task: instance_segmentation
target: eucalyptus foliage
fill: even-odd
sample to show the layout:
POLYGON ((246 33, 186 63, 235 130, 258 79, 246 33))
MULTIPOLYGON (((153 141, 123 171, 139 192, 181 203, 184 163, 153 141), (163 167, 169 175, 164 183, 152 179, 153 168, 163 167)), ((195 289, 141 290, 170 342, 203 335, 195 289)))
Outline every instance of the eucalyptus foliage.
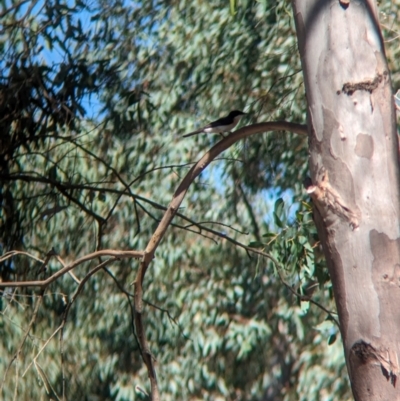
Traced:
MULTIPOLYGON (((279 119, 305 123, 305 97, 290 2, 240 1, 234 8, 223 2, 163 1, 51 1, 1 1, 0 119, 1 235, 0 245, 3 254, 13 250, 28 252, 43 261, 52 249, 67 263, 98 249, 144 249, 174 191, 192 163, 220 138, 202 135, 183 140, 181 134, 237 108, 250 113, 244 124, 279 119)), ((302 182, 307 174, 307 139, 290 133, 276 132, 252 137, 230 149, 196 180, 147 274, 144 285, 146 331, 156 365, 162 400, 349 400, 350 392, 335 316, 329 278, 320 251, 307 197, 302 192, 302 182), (232 240, 271 255, 272 261, 233 245, 232 240)), ((42 297, 37 288, 3 290, 0 300, 0 367, 2 399, 134 400, 147 398, 136 386, 148 392, 147 374, 135 336, 132 315, 132 285, 139 261, 123 259, 90 276, 79 295, 75 278, 67 274, 48 287, 42 297), (25 340, 24 336, 37 306, 37 318, 25 340), (76 294, 76 298, 61 329, 66 307, 76 294)), ((20 254, 0 262, 2 281, 33 280, 44 278, 63 267, 54 255, 44 270, 41 262, 20 254)), ((398 1, 381 4, 390 25, 389 36, 397 29, 391 13, 398 12, 398 1)), ((75 277, 83 279, 95 261, 74 269, 75 277)), ((398 83, 398 65, 392 68, 398 83)))

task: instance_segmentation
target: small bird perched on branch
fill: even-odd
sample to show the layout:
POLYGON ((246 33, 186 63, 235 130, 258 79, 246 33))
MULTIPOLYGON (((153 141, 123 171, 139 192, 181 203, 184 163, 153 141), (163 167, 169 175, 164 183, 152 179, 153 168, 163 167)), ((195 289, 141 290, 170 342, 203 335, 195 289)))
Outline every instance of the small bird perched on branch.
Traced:
POLYGON ((229 132, 237 125, 239 121, 246 114, 239 110, 235 110, 230 112, 227 116, 217 120, 205 126, 200 129, 187 134, 183 135, 183 137, 187 137, 198 134, 203 132, 208 133, 220 133, 229 132))

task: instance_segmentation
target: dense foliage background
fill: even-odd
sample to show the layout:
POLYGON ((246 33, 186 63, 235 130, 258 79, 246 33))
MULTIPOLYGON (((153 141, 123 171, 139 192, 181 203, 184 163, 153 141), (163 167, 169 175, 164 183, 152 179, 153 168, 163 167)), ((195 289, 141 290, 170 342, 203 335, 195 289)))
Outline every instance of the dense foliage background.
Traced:
MULTIPOLYGON (((147 1, 37 1, 0 1, 0 148, 1 210, 0 245, 3 256, 0 266, 2 281, 42 279, 63 267, 54 256, 43 273, 42 263, 20 253, 8 258, 10 250, 25 252, 43 260, 52 248, 66 263, 98 249, 144 249, 174 191, 192 163, 220 138, 204 135, 181 139, 181 135, 236 108, 250 113, 243 124, 281 119, 304 123, 306 104, 291 8, 288 1, 231 2, 147 1)), ((329 278, 320 251, 307 197, 302 192, 302 182, 307 174, 307 139, 290 133, 276 132, 252 137, 231 148, 196 180, 144 280, 147 328, 163 400, 347 400, 351 395, 335 315, 329 278), (268 253, 277 260, 276 264, 234 245, 230 239, 268 253)), ((139 262, 123 259, 90 277, 65 316, 66 307, 77 292, 77 280, 82 280, 95 262, 79 267, 50 286, 41 298, 39 289, 5 289, 0 300, 0 365, 1 395, 3 400, 129 400, 146 398, 136 385, 148 391, 147 375, 133 330, 131 286, 139 262), (35 322, 26 336, 32 317, 35 322)), ((400 1, 382 1, 380 7, 393 83, 399 87, 398 45, 400 1)))

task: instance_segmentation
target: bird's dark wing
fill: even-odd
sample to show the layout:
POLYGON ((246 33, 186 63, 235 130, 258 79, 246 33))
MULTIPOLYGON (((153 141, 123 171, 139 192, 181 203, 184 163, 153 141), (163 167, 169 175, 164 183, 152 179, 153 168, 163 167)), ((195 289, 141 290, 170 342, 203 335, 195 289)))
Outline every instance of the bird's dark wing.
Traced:
POLYGON ((232 123, 233 119, 228 117, 224 117, 224 118, 219 119, 209 124, 205 127, 203 129, 207 128, 211 128, 223 126, 228 125, 232 123))

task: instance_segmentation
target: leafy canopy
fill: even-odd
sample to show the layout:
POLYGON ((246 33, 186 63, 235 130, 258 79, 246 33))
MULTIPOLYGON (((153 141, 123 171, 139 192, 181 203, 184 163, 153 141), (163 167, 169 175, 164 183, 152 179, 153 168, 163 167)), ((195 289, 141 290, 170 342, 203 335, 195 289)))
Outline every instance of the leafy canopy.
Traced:
MULTIPOLYGON (((0 119, 1 239, 2 254, 12 250, 23 251, 43 260, 52 248, 66 263, 101 248, 143 250, 189 165, 220 138, 202 135, 183 140, 181 135, 236 108, 251 113, 245 123, 282 119, 305 122, 305 97, 290 4, 284 1, 239 2, 233 9, 221 2, 144 1, 45 1, 1 1, 0 119)), ((322 304, 326 310, 334 310, 326 269, 322 259, 307 200, 300 185, 307 173, 307 139, 290 133, 276 132, 252 137, 231 148, 195 181, 174 224, 159 248, 144 282, 146 334, 156 360, 161 394, 167 400, 350 399, 350 393, 334 316, 315 305, 322 304), (269 253, 277 264, 234 246, 229 239, 269 253)), ((78 294, 78 283, 97 262, 83 265, 53 283, 41 297, 38 288, 3 289, 1 300, 1 370, 3 399, 44 399, 45 395, 68 399, 132 400, 146 398, 135 386, 149 390, 147 375, 133 331, 131 292, 139 262, 123 258, 91 276, 78 294), (24 342, 25 333, 36 309, 35 322, 24 342)), ((60 260, 52 256, 43 274, 42 263, 20 254, 1 260, 2 281, 34 280, 61 270, 60 260)), ((398 13, 399 2, 381 3, 389 40, 399 31, 392 13, 398 13)), ((394 83, 399 81, 398 66, 392 65, 394 83)), ((389 61, 395 62, 397 50, 388 49, 389 61)))

